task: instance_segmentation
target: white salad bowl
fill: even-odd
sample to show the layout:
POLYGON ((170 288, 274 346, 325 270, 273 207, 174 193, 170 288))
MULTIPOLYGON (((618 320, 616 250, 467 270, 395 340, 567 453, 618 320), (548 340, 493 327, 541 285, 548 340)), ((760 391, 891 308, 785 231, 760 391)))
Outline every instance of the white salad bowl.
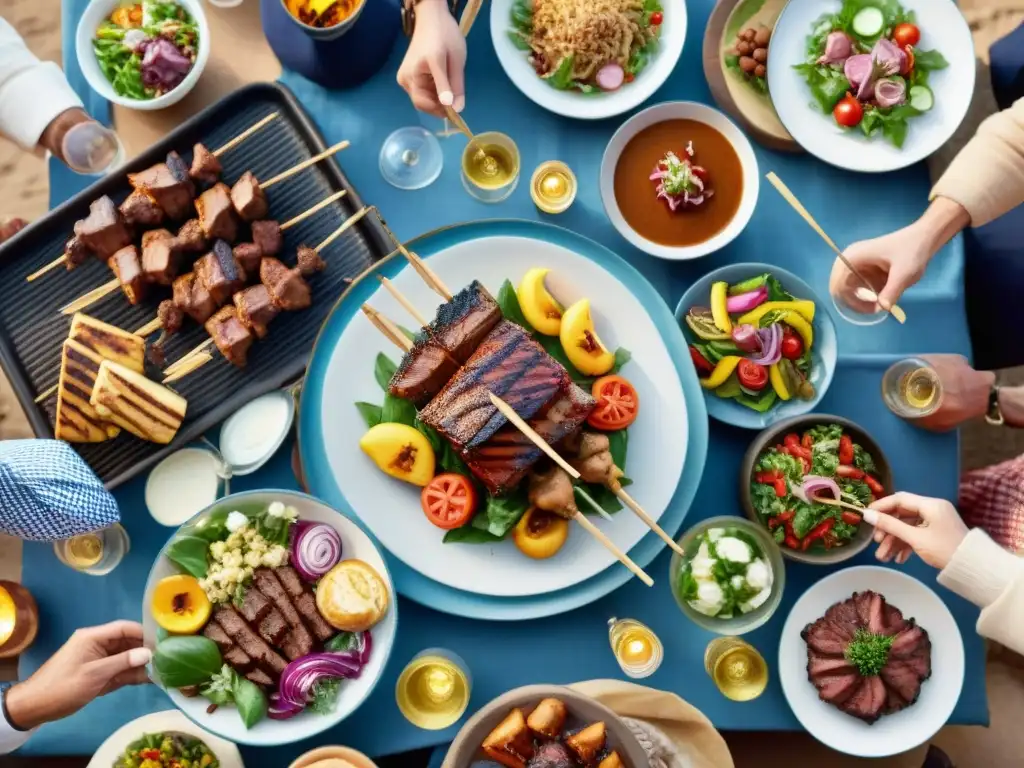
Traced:
MULTIPOLYGON (((696 102, 676 101, 658 104, 641 111, 628 120, 615 132, 605 150, 600 169, 600 191, 603 205, 610 220, 620 234, 633 245, 650 255, 671 260, 689 260, 713 253, 724 247, 739 235, 750 221, 757 203, 760 180, 757 159, 749 141, 742 131, 720 111, 696 102), (650 126, 671 120, 690 120, 706 124, 719 132, 729 141, 740 160, 743 180, 742 195, 738 209, 730 222, 719 232, 705 241, 687 246, 662 245, 645 238, 633 229, 622 214, 615 196, 615 171, 623 151, 632 138, 650 126)), ((653 187, 651 193, 652 204, 657 204, 653 187)))
POLYGON ((117 105, 140 111, 155 111, 171 106, 182 100, 196 85, 208 61, 211 48, 210 31, 201 0, 173 0, 190 14, 195 21, 199 31, 199 44, 196 59, 191 69, 183 80, 176 88, 154 99, 142 100, 128 98, 118 94, 99 66, 92 44, 97 30, 104 20, 116 9, 127 4, 124 0, 90 0, 78 23, 75 44, 78 64, 90 87, 108 101, 117 105))
POLYGON ((118 761, 129 746, 147 734, 167 733, 185 735, 203 742, 215 756, 221 768, 244 768, 243 760, 236 745, 226 740, 208 733, 194 723, 178 710, 166 710, 145 715, 125 724, 104 741, 88 763, 87 768, 108 768, 119 765, 118 761))
MULTIPOLYGON (((373 567, 386 584, 390 599, 385 617, 371 628, 372 644, 370 659, 358 678, 342 683, 334 712, 324 715, 306 711, 286 720, 264 718, 247 731, 235 706, 225 705, 208 715, 209 702, 201 696, 189 698, 176 689, 165 689, 173 704, 197 726, 232 742, 255 746, 275 746, 303 740, 328 729, 352 714, 369 696, 380 679, 394 643, 398 620, 397 597, 390 574, 379 550, 357 524, 313 497, 298 492, 281 490, 260 490, 233 494, 218 501, 190 520, 183 528, 195 525, 216 511, 234 508, 240 504, 265 506, 276 500, 297 508, 299 520, 330 525, 340 534, 342 541, 342 560, 359 559, 373 567)), ((157 583, 166 576, 181 573, 181 569, 165 556, 166 544, 152 567, 147 581, 142 609, 145 643, 148 648, 155 648, 161 633, 151 613, 152 596, 157 583)), ((159 685, 159 677, 151 667, 150 676, 159 685)))

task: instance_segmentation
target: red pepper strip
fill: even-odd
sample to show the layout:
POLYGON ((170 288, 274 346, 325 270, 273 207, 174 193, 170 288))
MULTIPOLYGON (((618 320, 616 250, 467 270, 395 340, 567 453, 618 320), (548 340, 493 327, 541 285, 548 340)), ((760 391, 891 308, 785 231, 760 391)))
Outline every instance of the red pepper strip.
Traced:
POLYGON ((715 367, 710 361, 705 358, 697 348, 691 345, 689 348, 691 358, 699 374, 711 374, 715 367))
POLYGON ((800 447, 800 439, 798 435, 794 433, 790 433, 785 436, 784 441, 784 445, 788 447, 793 446, 800 447))
POLYGON ((805 458, 809 460, 812 458, 812 452, 798 445, 792 445, 787 447, 790 455, 796 458, 805 458))
POLYGON ((860 515, 857 514, 850 511, 843 511, 841 514, 841 518, 843 522, 852 525, 859 525, 862 519, 860 515))
POLYGON ((807 458, 803 457, 799 457, 803 468, 803 474, 807 475, 811 473, 812 465, 811 461, 807 458))
POLYGON ((795 550, 800 548, 800 543, 793 534, 788 534, 784 540, 785 545, 789 548, 795 550))
POLYGON ((755 481, 762 484, 773 485, 777 480, 782 478, 781 472, 777 470, 771 470, 773 471, 760 472, 755 475, 755 481))
POLYGON ((784 521, 788 521, 792 520, 795 515, 795 511, 791 510, 787 510, 777 515, 777 519, 784 521))
POLYGON ((801 443, 802 447, 808 450, 813 450, 813 439, 809 433, 804 433, 801 443))
POLYGON ((785 479, 780 478, 774 481, 774 488, 776 497, 781 498, 786 497, 788 490, 785 479))
POLYGON ((865 474, 863 478, 865 483, 866 483, 873 494, 877 496, 885 496, 885 489, 878 480, 869 474, 865 474))
POLYGON ((852 464, 854 460, 854 450, 851 438, 846 435, 842 435, 839 441, 838 456, 840 464, 847 465, 852 464))
POLYGON ((861 470, 852 466, 840 464, 837 468, 836 473, 838 477, 855 479, 859 480, 865 478, 865 473, 861 470))
POLYGON ((834 518, 828 518, 811 530, 804 539, 805 542, 812 542, 823 537, 827 533, 831 530, 835 522, 834 518))

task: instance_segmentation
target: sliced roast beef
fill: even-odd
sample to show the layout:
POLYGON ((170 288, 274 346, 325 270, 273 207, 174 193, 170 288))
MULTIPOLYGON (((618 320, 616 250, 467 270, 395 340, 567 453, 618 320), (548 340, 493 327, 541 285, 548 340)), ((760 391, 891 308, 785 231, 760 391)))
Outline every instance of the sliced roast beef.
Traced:
POLYGON ((851 598, 856 608, 860 624, 864 626, 868 625, 870 618, 870 611, 872 596, 876 593, 869 591, 855 592, 851 598))
POLYGON ((281 647, 286 657, 292 660, 309 654, 312 650, 313 640, 298 611, 274 572, 268 569, 258 569, 253 576, 253 582, 256 587, 273 602, 291 629, 282 641, 281 647))
POLYGON ((904 701, 912 703, 916 700, 920 690, 921 679, 912 667, 900 662, 890 662, 882 670, 880 674, 885 684, 894 690, 904 701))
POLYGON ((886 602, 884 605, 885 614, 886 634, 895 635, 904 629, 908 623, 904 618, 902 612, 897 608, 886 602))
POLYGON ((815 654, 809 654, 809 658, 807 668, 808 673, 812 678, 851 674, 856 672, 856 668, 848 661, 844 657, 834 656, 826 656, 815 654))
POLYGON ((250 656, 262 670, 276 677, 284 670, 287 662, 275 651, 250 627, 236 610, 229 605, 224 605, 217 608, 213 617, 218 621, 228 634, 243 651, 250 656))
POLYGON ((271 689, 274 685, 274 680, 264 672, 259 669, 253 669, 244 675, 247 679, 264 689, 271 689))
POLYGON ((893 714, 909 706, 913 701, 908 702, 902 698, 898 692, 886 683, 886 700, 883 709, 883 715, 893 714))
POLYGON ((280 612, 275 607, 271 606, 270 610, 264 618, 260 621, 258 629, 260 636, 272 646, 279 648, 289 631, 289 626, 280 612))
POLYGON ((857 628, 863 626, 867 622, 861 620, 858 610, 855 604, 855 597, 840 603, 836 603, 827 610, 824 617, 841 627, 845 626, 851 629, 850 634, 851 638, 857 628))
POLYGON ((321 615, 316 607, 315 598, 294 569, 289 566, 284 566, 273 570, 275 574, 292 600, 297 610, 316 639, 323 642, 337 634, 336 630, 331 627, 321 615))
POLYGON ((922 629, 911 622, 909 626, 905 627, 894 639, 890 652, 891 656, 898 657, 910 656, 917 648, 919 644, 926 635, 922 629))
POLYGON ((272 607, 270 600, 257 589, 249 588, 245 593, 241 606, 238 607, 238 611, 250 625, 258 625, 270 611, 272 607))
POLYGON ((869 606, 868 631, 878 635, 886 634, 886 627, 884 615, 884 602, 882 596, 876 593, 871 593, 871 597, 869 606))
POLYGON ((202 634, 215 642, 222 653, 226 652, 234 643, 222 627, 215 620, 210 620, 204 628, 202 634))
POLYGON ((806 627, 801 635, 811 649, 825 655, 842 656, 852 637, 852 633, 848 627, 841 627, 834 622, 824 619, 806 627))
POLYGON ((874 722, 880 717, 886 701, 886 690, 882 680, 879 676, 863 677, 859 688, 842 707, 844 711, 870 724, 874 722))
POLYGON ((222 659, 239 673, 245 675, 254 670, 254 660, 237 645, 233 645, 222 653, 222 659))
POLYGON ((858 689, 862 678, 853 672, 849 674, 825 677, 814 682, 821 700, 839 707, 843 705, 858 689))

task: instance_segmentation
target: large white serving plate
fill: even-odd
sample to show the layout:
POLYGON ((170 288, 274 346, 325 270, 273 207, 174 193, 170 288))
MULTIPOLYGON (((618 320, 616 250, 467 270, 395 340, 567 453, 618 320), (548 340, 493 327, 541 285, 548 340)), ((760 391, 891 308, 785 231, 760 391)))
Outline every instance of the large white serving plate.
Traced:
POLYGON ((947 722, 957 703, 964 679, 965 659, 962 637, 951 613, 934 591, 920 581, 893 568, 874 566, 859 566, 838 571, 812 585, 795 603, 784 625, 779 648, 779 675, 784 693, 796 717, 810 734, 829 747, 851 755, 866 757, 884 757, 908 751, 927 741, 947 722), (918 700, 915 704, 895 714, 886 716, 870 725, 820 700, 814 686, 807 678, 807 645, 799 634, 809 624, 821 617, 830 606, 864 590, 872 590, 883 595, 887 602, 900 609, 906 619, 913 618, 927 631, 932 645, 932 676, 923 682, 918 700))
POLYGON ((836 124, 831 114, 824 114, 816 106, 806 81, 792 66, 806 60, 806 39, 821 14, 838 11, 842 0, 790 0, 777 21, 770 42, 767 78, 772 101, 783 125, 804 149, 829 164, 854 171, 885 172, 903 168, 926 158, 937 150, 952 136, 966 115, 974 92, 975 76, 974 45, 968 24, 952 0, 901 0, 903 7, 915 11, 921 34, 920 49, 938 50, 949 63, 948 68, 929 73, 928 85, 935 97, 933 110, 909 120, 905 145, 897 149, 879 134, 868 140, 858 128, 846 131, 836 124))
MULTIPOLYGON (((400 356, 361 313, 352 318, 330 350, 323 381, 322 444, 330 470, 348 505, 386 549, 416 571, 442 584, 482 595, 513 597, 549 593, 581 583, 616 562, 607 550, 575 525, 563 550, 547 561, 533 561, 522 555, 510 540, 491 545, 443 544, 443 533, 429 522, 420 510, 419 489, 382 474, 357 446, 366 425, 353 404, 358 401, 382 402, 383 393, 373 376, 375 357, 383 351, 397 361, 400 356)), ((589 296, 598 333, 610 348, 625 346, 634 356, 622 372, 637 388, 641 405, 640 416, 629 430, 630 440, 625 472, 634 482, 629 492, 657 520, 665 510, 679 483, 687 447, 687 408, 672 358, 656 325, 639 299, 601 265, 561 245, 529 238, 500 235, 455 244, 430 257, 430 266, 453 292, 477 278, 495 295, 505 278, 516 284, 530 267, 550 267, 548 285, 554 295, 565 304, 589 296)), ((625 509, 610 522, 594 519, 604 532, 626 552, 648 533, 646 525, 625 509)), ((423 314, 431 317, 440 300, 408 266, 392 278, 395 285, 423 314)), ((390 294, 380 287, 367 302, 398 323, 416 325, 390 294)))
POLYGON ((491 0, 490 17, 491 37, 498 60, 511 81, 524 95, 543 108, 556 114, 578 119, 603 119, 624 113, 642 104, 668 79, 681 55, 687 31, 687 10, 684 0, 661 0, 663 19, 659 48, 646 67, 642 69, 633 82, 625 84, 615 91, 589 95, 576 91, 561 90, 554 88, 538 76, 528 60, 528 53, 516 47, 508 34, 512 27, 510 19, 514 0, 491 0))
POLYGON ((221 768, 245 768, 237 746, 200 728, 178 710, 166 710, 145 715, 125 724, 104 741, 89 762, 87 768, 109 768, 117 764, 118 760, 131 744, 147 734, 167 733, 172 734, 183 734, 202 741, 216 757, 221 768))

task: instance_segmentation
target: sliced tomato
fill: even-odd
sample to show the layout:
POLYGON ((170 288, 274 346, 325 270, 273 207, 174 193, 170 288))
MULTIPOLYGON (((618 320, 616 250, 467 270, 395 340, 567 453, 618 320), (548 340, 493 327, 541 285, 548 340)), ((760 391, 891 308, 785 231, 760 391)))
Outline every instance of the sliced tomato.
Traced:
POLYGON ((798 444, 796 445, 790 445, 786 447, 786 452, 790 455, 795 458, 807 459, 809 462, 812 458, 812 451, 801 446, 798 444))
POLYGON ((755 475, 756 482, 761 484, 774 485, 775 481, 782 478, 781 472, 777 470, 770 471, 760 472, 755 475))
POLYGON ((908 77, 912 72, 916 62, 916 58, 914 54, 914 49, 912 45, 908 45, 903 48, 906 55, 903 67, 900 73, 908 77))
POLYGON ((633 423, 638 415, 639 403, 638 393, 628 380, 618 374, 597 378, 592 387, 592 394, 598 403, 587 419, 588 424, 597 429, 609 431, 624 429, 633 423))
POLYGON ((839 440, 838 455, 840 464, 845 465, 852 465, 854 461, 854 450, 852 441, 849 436, 844 434, 839 440))
POLYGON ((742 359, 737 366, 737 374, 740 385, 750 390, 759 392, 767 386, 769 377, 767 368, 751 361, 747 359, 742 359))
POLYGON ((843 511, 841 514, 841 518, 844 523, 852 525, 859 525, 862 519, 860 515, 850 511, 843 511))
POLYGON ((894 28, 892 34, 892 39, 898 46, 902 48, 906 46, 916 46, 920 40, 920 30, 916 25, 909 23, 900 23, 894 28))
POLYGON ((800 439, 798 435, 794 433, 790 433, 785 436, 784 441, 784 445, 788 447, 791 446, 800 446, 800 439))
POLYGON ((885 495, 885 490, 881 483, 876 478, 866 473, 863 478, 864 481, 868 486, 874 496, 880 497, 885 495))
POLYGON ((802 438, 801 443, 802 447, 808 450, 812 450, 814 442, 812 437, 809 433, 805 433, 802 438))
POLYGON ((421 491, 421 506, 429 521, 439 528, 447 530, 459 527, 469 522, 476 510, 478 502, 477 489, 467 477, 453 473, 443 473, 434 477, 421 491))
POLYGON ((837 476, 843 478, 858 479, 856 480, 864 479, 865 473, 861 470, 853 466, 841 464, 837 467, 836 474, 837 476))

